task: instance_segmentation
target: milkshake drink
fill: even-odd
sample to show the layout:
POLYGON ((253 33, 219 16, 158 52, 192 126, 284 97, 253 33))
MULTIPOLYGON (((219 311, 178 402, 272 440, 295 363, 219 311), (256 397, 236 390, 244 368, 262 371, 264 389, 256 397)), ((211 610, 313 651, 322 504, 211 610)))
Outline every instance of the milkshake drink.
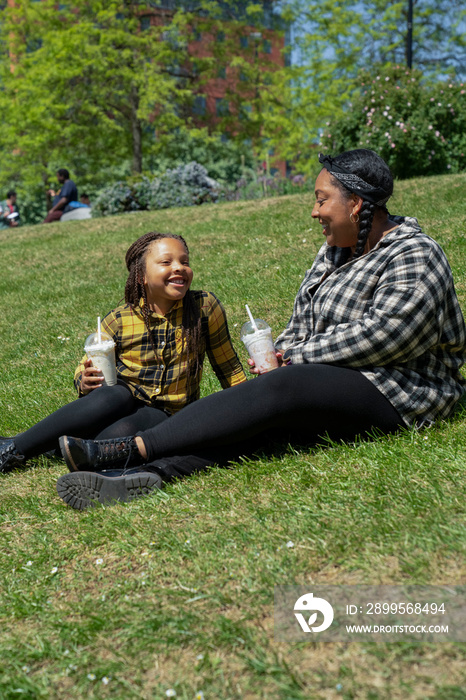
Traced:
POLYGON ((117 381, 115 354, 115 342, 105 333, 99 332, 89 335, 86 340, 84 349, 87 356, 92 362, 93 367, 98 369, 104 374, 104 384, 110 386, 115 385, 117 381))
POLYGON ((245 346, 249 355, 254 361, 256 369, 262 374, 279 367, 273 342, 271 329, 266 322, 260 319, 254 319, 254 323, 250 321, 245 323, 242 327, 241 332, 241 339, 245 346))

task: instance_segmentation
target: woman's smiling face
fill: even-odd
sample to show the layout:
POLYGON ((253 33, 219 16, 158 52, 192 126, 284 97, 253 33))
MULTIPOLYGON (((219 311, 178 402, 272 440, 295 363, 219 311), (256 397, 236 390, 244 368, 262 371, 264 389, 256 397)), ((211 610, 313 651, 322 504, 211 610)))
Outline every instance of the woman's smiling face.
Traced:
POLYGON ((351 222, 350 217, 352 213, 356 214, 360 208, 361 198, 351 194, 347 198, 338 186, 334 185, 334 180, 327 170, 323 169, 317 177, 315 185, 315 193, 316 201, 311 214, 313 218, 318 219, 323 228, 323 233, 326 237, 329 246, 348 247, 352 248, 356 245, 359 228, 357 224, 351 222))

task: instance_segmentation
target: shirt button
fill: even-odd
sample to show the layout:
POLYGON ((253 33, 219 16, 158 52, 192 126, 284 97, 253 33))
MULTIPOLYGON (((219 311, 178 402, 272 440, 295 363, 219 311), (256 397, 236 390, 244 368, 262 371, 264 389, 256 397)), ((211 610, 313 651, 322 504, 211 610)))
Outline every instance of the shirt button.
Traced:
POLYGON ((160 365, 160 369, 163 370, 164 369, 164 365, 162 365, 164 364, 160 365))
POLYGON ((160 387, 159 389, 158 387, 155 391, 156 394, 159 394, 161 391, 160 387))
POLYGON ((165 341, 162 341, 161 343, 161 347, 164 347, 165 343, 165 341))

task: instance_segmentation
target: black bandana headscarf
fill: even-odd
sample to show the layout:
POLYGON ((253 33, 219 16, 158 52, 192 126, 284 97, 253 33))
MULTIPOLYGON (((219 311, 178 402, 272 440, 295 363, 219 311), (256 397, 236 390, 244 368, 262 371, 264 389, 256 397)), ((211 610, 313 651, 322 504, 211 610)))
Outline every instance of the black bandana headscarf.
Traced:
POLYGON ((377 206, 384 206, 391 195, 384 190, 371 185, 355 174, 350 172, 345 168, 338 164, 333 157, 319 154, 319 161, 345 188, 377 206))

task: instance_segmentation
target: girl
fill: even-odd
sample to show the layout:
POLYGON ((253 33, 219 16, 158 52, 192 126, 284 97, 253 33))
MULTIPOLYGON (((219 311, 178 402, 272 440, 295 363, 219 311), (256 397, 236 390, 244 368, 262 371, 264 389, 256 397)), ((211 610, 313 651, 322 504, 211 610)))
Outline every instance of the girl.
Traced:
POLYGON ((246 377, 232 345, 223 308, 218 299, 210 292, 190 290, 193 277, 186 241, 179 235, 149 232, 133 243, 126 254, 126 263, 129 273, 125 289, 125 305, 117 307, 103 319, 102 330, 113 338, 116 344, 117 371, 118 381, 115 386, 104 386, 102 373, 85 357, 75 374, 75 384, 81 398, 63 407, 23 433, 0 441, 0 471, 23 465, 27 459, 57 448, 59 436, 71 432, 82 437, 103 439, 153 427, 198 398, 204 358, 206 352, 223 389, 244 382, 246 377))
POLYGON ((281 368, 230 390, 227 396, 220 393, 208 396, 156 427, 120 439, 117 451, 96 441, 62 438, 68 468, 80 471, 62 476, 57 485, 61 497, 74 508, 84 508, 96 500, 105 500, 105 490, 111 486, 121 500, 125 500, 124 473, 112 478, 99 470, 114 466, 114 455, 133 452, 148 470, 165 479, 171 468, 189 473, 204 457, 221 464, 233 453, 251 455, 251 444, 263 449, 272 436, 298 444, 314 444, 323 436, 346 441, 380 432, 389 433, 408 426, 423 426, 452 414, 465 391, 465 381, 460 372, 466 353, 465 324, 455 292, 451 269, 441 247, 421 230, 416 218, 389 215, 386 205, 393 191, 393 179, 385 162, 375 152, 358 148, 335 157, 321 156, 322 169, 316 180, 313 216, 321 225, 325 240, 298 293, 290 321, 275 343, 281 368), (199 460, 192 466, 190 455, 199 460))

